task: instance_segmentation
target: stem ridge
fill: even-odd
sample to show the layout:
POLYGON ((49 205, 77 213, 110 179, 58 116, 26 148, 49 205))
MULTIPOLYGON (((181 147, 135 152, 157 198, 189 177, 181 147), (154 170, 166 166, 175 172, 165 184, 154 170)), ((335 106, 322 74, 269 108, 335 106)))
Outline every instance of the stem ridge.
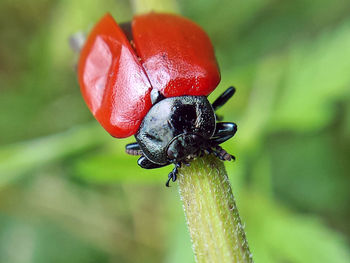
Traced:
POLYGON ((212 155, 206 155, 191 162, 191 166, 185 166, 179 169, 178 178, 180 197, 182 201, 187 223, 191 238, 196 262, 216 262, 220 263, 231 262, 237 262, 249 263, 253 262, 244 230, 238 211, 227 174, 222 161, 212 155))

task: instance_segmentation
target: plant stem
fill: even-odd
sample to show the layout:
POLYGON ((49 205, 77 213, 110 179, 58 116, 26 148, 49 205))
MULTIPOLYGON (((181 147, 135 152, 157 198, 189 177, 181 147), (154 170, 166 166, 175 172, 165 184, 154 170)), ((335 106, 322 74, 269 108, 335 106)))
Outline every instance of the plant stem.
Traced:
POLYGON ((197 263, 208 262, 216 262, 220 263, 231 262, 253 262, 244 231, 239 215, 226 171, 222 161, 211 155, 207 155, 193 161, 189 167, 184 166, 179 170, 178 179, 180 196, 182 200, 187 222, 191 237, 196 260, 197 263))

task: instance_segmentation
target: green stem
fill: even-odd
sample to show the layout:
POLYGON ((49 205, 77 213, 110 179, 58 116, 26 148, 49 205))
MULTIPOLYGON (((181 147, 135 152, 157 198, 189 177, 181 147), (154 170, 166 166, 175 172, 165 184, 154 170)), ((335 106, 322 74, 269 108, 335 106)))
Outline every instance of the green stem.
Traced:
POLYGON ((217 158, 211 155, 194 160, 189 167, 185 166, 179 170, 178 178, 180 195, 182 200, 187 222, 192 240, 196 262, 218 262, 222 263, 229 262, 244 262, 253 262, 239 214, 236 205, 230 184, 223 163, 217 158))

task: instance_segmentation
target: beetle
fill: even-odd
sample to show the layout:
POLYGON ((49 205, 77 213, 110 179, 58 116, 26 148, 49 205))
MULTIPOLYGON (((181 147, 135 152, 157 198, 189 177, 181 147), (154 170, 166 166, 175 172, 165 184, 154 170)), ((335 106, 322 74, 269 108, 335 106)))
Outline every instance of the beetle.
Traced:
POLYGON ((137 142, 126 145, 126 153, 140 156, 137 163, 143 168, 152 169, 174 164, 174 169, 169 173, 166 185, 177 179, 178 168, 183 164, 189 165, 191 160, 204 154, 212 153, 222 160, 231 160, 236 158, 218 146, 235 135, 238 126, 231 122, 217 122, 218 118, 215 111, 227 102, 235 92, 234 86, 229 88, 211 104, 207 98, 220 82, 220 73, 211 41, 205 32, 195 23, 179 15, 156 13, 152 13, 135 16, 131 22, 118 25, 110 14, 106 14, 94 27, 88 37, 81 51, 78 66, 78 78, 82 94, 89 109, 102 126, 115 138, 124 138, 134 135, 137 142))

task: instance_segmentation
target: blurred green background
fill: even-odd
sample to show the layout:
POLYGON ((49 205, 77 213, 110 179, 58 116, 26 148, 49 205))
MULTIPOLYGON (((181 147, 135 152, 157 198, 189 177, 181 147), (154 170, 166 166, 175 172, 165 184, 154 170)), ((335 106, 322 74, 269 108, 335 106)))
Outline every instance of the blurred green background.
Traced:
POLYGON ((239 129, 237 135, 223 146, 238 157, 236 162, 226 164, 251 249, 256 263, 350 262, 350 193, 350 2, 345 0, 298 0, 294 1, 248 0, 152 1, 102 0, 98 1, 40 0, 32 1, 0 0, 0 9, 0 259, 0 263, 95 262, 193 262, 194 259, 176 184, 169 189, 163 187, 170 167, 149 171, 143 170, 136 165, 137 157, 124 155, 124 145, 133 139, 116 140, 109 136, 91 116, 81 97, 74 70, 77 57, 69 48, 68 37, 79 30, 88 31, 107 10, 121 23, 130 20, 134 10, 156 9, 177 12, 197 22, 208 32, 215 47, 222 74, 222 82, 210 97, 211 101, 230 85, 237 86, 237 94, 220 112, 227 120, 237 122, 239 129))

